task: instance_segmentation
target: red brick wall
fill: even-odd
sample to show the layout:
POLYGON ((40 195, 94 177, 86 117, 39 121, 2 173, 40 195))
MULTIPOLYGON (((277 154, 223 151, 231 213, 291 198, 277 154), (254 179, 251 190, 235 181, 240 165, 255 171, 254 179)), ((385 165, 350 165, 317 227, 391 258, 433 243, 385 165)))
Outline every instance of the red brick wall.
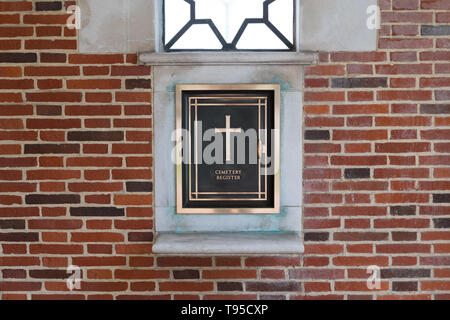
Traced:
POLYGON ((450 297, 450 185, 449 181, 450 45, 449 37, 450 5, 449 0, 381 0, 382 24, 377 52, 349 53, 320 53, 320 64, 306 69, 304 103, 305 122, 304 149, 304 226, 305 254, 256 257, 177 257, 152 255, 153 227, 152 205, 151 94, 151 67, 136 66, 136 55, 117 54, 95 55, 77 54, 77 33, 64 27, 67 17, 63 5, 24 1, 1 1, 0 6, 0 259, 0 291, 2 299, 72 298, 77 299, 176 298, 276 298, 287 299, 320 298, 353 299, 412 298, 441 299, 450 297), (82 288, 71 292, 66 287, 66 267, 72 264, 82 268, 82 288), (375 264, 381 267, 381 290, 368 290, 366 266, 375 264))

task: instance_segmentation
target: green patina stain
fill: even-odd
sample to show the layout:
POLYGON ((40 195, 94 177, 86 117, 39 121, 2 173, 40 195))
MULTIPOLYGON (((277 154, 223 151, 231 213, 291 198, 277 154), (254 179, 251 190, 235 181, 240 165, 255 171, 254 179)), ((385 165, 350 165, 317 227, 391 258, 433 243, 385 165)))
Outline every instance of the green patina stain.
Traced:
POLYGON ((277 76, 278 77, 274 77, 267 83, 271 84, 275 83, 280 85, 281 92, 282 91, 286 91, 292 89, 291 85, 288 82, 277 76))

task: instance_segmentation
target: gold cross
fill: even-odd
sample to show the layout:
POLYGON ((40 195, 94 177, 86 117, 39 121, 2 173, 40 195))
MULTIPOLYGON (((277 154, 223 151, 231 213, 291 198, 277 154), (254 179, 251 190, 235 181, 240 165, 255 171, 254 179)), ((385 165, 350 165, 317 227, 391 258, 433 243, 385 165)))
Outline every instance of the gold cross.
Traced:
POLYGON ((229 135, 233 132, 234 133, 239 133, 241 132, 241 128, 230 128, 230 120, 231 116, 229 115, 225 115, 226 128, 215 128, 215 132, 218 133, 225 133, 226 139, 226 161, 230 161, 231 159, 231 135, 229 135))

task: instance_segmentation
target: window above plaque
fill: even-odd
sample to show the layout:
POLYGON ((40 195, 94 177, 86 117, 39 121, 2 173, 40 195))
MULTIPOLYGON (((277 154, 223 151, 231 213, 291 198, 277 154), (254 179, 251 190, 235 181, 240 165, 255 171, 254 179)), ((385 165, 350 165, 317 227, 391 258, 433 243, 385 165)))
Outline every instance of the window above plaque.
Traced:
POLYGON ((164 0, 163 13, 163 44, 165 52, 172 51, 291 51, 295 49, 294 39, 295 17, 295 0, 164 0))

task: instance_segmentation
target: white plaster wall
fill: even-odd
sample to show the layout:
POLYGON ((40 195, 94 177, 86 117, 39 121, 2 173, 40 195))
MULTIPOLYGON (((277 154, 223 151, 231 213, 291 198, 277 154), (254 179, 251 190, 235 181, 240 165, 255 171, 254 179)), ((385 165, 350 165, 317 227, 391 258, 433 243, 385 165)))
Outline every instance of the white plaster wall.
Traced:
POLYGON ((367 20, 369 16, 367 13, 367 7, 377 4, 377 0, 300 0, 300 22, 299 47, 300 51, 371 51, 376 50, 377 44, 377 29, 370 30, 367 26, 367 20))
MULTIPOLYGON (((80 0, 82 27, 79 31, 79 51, 83 53, 135 52, 152 51, 159 47, 159 33, 162 15, 155 11, 155 5, 160 10, 162 0, 80 0)), ((299 51, 365 51, 376 50, 377 30, 369 30, 366 25, 368 15, 366 11, 368 6, 376 4, 378 0, 299 0, 299 51)))
POLYGON ((79 30, 79 51, 83 53, 132 53, 146 51, 153 51, 155 47, 155 17, 154 6, 155 4, 153 0, 80 0, 79 4, 81 12, 81 30, 79 30))

